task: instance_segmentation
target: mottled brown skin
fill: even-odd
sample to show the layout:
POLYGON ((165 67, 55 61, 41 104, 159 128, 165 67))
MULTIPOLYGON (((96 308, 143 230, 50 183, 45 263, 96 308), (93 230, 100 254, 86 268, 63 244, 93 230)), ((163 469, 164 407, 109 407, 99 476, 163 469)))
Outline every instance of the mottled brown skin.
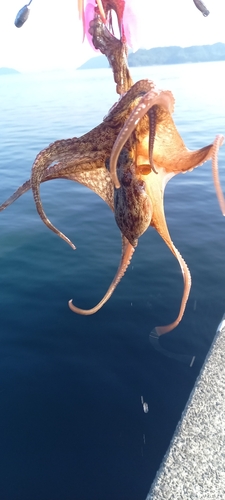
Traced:
POLYGON ((126 149, 124 148, 120 154, 117 171, 118 176, 120 183, 120 188, 114 190, 114 204, 115 220, 123 235, 127 238, 131 245, 135 248, 138 242, 138 238, 145 232, 151 223, 152 211, 152 205, 151 200, 146 191, 146 183, 136 175, 135 164, 132 158, 126 149))
MULTIPOLYGON (((124 0, 96 0, 95 15, 89 26, 89 30, 94 46, 106 56, 113 71, 116 90, 122 97, 110 110, 103 122, 84 136, 55 142, 38 154, 32 167, 31 178, 18 188, 16 192, 0 206, 0 211, 3 210, 25 192, 32 189, 37 210, 44 223, 53 231, 74 248, 73 243, 49 221, 43 209, 40 196, 40 184, 52 179, 63 178, 78 182, 90 188, 104 200, 114 212, 116 221, 122 235, 122 256, 116 275, 101 301, 91 309, 80 309, 69 300, 69 308, 78 314, 89 315, 98 311, 110 297, 126 271, 138 242, 138 238, 151 226, 155 228, 179 262, 183 275, 184 289, 179 312, 177 318, 169 325, 156 327, 150 334, 150 339, 156 349, 165 354, 180 360, 184 357, 169 353, 158 344, 159 336, 172 330, 177 326, 183 317, 191 286, 191 276, 187 265, 171 240, 164 213, 164 190, 167 183, 174 175, 190 171, 208 159, 212 158, 213 179, 218 199, 223 215, 225 215, 225 202, 219 179, 217 160, 218 151, 223 141, 223 136, 217 136, 213 144, 192 152, 187 149, 175 126, 172 118, 174 99, 170 91, 159 91, 153 82, 145 79, 133 84, 127 63, 127 47, 123 29, 124 0), (111 11, 116 11, 120 33, 119 40, 114 36, 111 11)), ((84 11, 84 0, 78 0, 78 11, 83 23, 85 34, 84 11)), ((194 0, 195 4, 205 17, 209 13, 201 0, 194 0)))
POLYGON ((145 116, 149 114, 150 109, 154 109, 154 125, 147 134, 142 136, 142 140, 136 143, 136 177, 145 181, 145 191, 151 202, 152 212, 150 225, 154 227, 161 236, 179 262, 182 271, 184 282, 184 290, 179 313, 175 321, 168 325, 154 328, 157 336, 169 332, 177 326, 183 317, 191 286, 191 276, 187 265, 172 241, 167 226, 164 211, 164 190, 167 183, 174 175, 191 170, 208 159, 212 157, 213 175, 217 194, 223 215, 225 211, 225 203, 219 183, 217 163, 217 152, 223 141, 222 136, 217 136, 213 144, 192 153, 188 150, 178 133, 171 116, 174 106, 174 100, 170 91, 160 91, 153 86, 149 91, 144 94, 119 133, 113 148, 110 160, 110 170, 115 187, 120 189, 120 169, 117 165, 120 153, 145 116), (152 169, 151 150, 149 154, 149 143, 151 146, 151 132, 153 128, 154 140, 153 160, 157 171, 157 176, 152 169))
POLYGON ((97 0, 97 5, 95 9, 95 14, 94 18, 90 23, 89 32, 92 36, 92 42, 95 48, 99 50, 107 57, 109 64, 113 71, 114 79, 116 86, 116 92, 121 95, 128 91, 133 84, 127 62, 128 49, 123 31, 123 16, 125 4, 125 0, 97 0), (112 23, 112 18, 111 14, 113 10, 116 13, 120 35, 120 38, 115 38, 112 23))
POLYGON ((175 328, 182 318, 191 285, 190 273, 184 261, 171 240, 165 219, 163 198, 165 185, 176 174, 190 170, 212 157, 217 172, 216 156, 222 139, 218 138, 214 144, 192 152, 187 149, 174 124, 172 117, 174 102, 171 92, 158 90, 150 80, 141 80, 133 85, 128 91, 111 109, 102 123, 80 138, 56 141, 37 155, 33 165, 30 180, 26 181, 0 208, 2 210, 31 188, 38 213, 45 224, 74 248, 72 242, 61 232, 51 224, 43 209, 40 196, 40 184, 52 179, 63 178, 78 182, 90 188, 104 200, 115 213, 115 217, 122 234, 122 257, 116 276, 102 300, 94 308, 87 310, 80 309, 69 302, 70 309, 81 314, 93 314, 109 299, 130 263, 138 239, 150 225, 156 229, 180 263, 184 279, 184 292, 178 317, 172 324, 156 328, 156 333, 160 335, 175 328), (149 112, 153 109, 153 126, 149 120, 149 112), (111 175, 107 167, 110 162, 111 175), (154 164, 157 174, 152 169, 154 164))
POLYGON ((128 48, 123 42, 112 35, 106 26, 102 22, 100 17, 96 16, 90 24, 89 32, 92 36, 92 39, 94 47, 102 52, 102 54, 106 55, 110 66, 113 70, 114 80, 116 84, 116 92, 121 95, 129 90, 133 83, 127 63, 128 48))

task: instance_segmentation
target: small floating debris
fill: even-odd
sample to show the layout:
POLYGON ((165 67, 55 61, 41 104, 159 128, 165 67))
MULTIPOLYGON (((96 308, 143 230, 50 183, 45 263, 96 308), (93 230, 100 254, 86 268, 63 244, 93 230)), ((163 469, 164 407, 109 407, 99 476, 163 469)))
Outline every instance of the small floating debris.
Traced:
POLYGON ((141 401, 143 408, 144 413, 148 413, 148 404, 145 402, 144 401, 143 396, 141 396, 141 401))
POLYGON ((192 367, 195 361, 196 356, 193 356, 190 363, 190 367, 192 367))

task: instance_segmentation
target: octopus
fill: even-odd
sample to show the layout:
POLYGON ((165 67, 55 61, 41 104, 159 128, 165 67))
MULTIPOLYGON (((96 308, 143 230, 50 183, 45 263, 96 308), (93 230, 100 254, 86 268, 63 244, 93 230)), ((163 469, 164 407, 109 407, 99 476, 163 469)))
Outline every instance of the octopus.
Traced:
MULTIPOLYGON (((117 91, 120 95, 119 100, 115 103, 101 123, 83 136, 54 142, 38 154, 33 164, 30 179, 17 189, 0 207, 1 212, 26 192, 31 189, 38 214, 46 226, 75 250, 75 246, 68 237, 51 223, 44 210, 40 194, 40 184, 55 179, 68 179, 84 185, 101 197, 114 213, 116 222, 121 233, 122 243, 121 259, 115 276, 104 296, 99 303, 90 309, 81 309, 70 300, 68 304, 71 310, 77 314, 88 315, 94 314, 109 300, 129 265, 141 235, 150 227, 156 230, 179 263, 183 277, 184 287, 178 315, 171 324, 154 327, 152 338, 158 338, 162 335, 173 330, 180 322, 183 316, 191 287, 191 274, 185 261, 171 239, 164 212, 164 192, 167 184, 175 175, 191 171, 211 158, 214 183, 221 210, 225 216, 225 202, 219 180, 217 156, 219 148, 223 142, 224 137, 218 134, 212 143, 194 151, 190 151, 186 146, 177 129, 172 117, 175 105, 175 101, 171 91, 158 89, 153 81, 146 79, 133 83, 126 60, 127 47, 123 38, 117 39, 108 29, 105 19, 108 14, 110 2, 105 0, 101 5, 107 5, 106 12, 99 12, 97 7, 89 29, 94 45, 106 55, 112 68, 117 91)), ((112 8, 116 9, 117 3, 113 2, 112 8)))

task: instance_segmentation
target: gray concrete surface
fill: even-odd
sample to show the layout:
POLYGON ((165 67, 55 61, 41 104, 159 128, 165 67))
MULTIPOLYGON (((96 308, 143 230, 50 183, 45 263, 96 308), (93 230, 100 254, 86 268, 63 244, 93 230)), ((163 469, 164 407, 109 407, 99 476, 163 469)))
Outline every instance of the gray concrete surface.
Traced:
POLYGON ((146 500, 225 500, 225 315, 224 315, 212 345, 178 425, 168 451, 154 481, 146 500))

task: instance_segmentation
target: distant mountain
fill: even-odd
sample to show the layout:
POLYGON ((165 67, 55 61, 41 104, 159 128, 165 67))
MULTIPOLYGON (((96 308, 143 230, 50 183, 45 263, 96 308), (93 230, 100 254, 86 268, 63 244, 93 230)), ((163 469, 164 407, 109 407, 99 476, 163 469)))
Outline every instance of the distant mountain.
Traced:
MULTIPOLYGON (((220 42, 212 45, 192 46, 183 48, 178 46, 164 47, 160 47, 148 49, 139 49, 137 52, 128 54, 128 63, 130 67, 139 66, 164 65, 167 64, 178 64, 185 63, 218 61, 225 60, 225 44, 220 42)), ((108 62, 105 56, 98 56, 90 59, 77 69, 91 69, 104 68, 108 67, 108 62)))
POLYGON ((103 55, 99 55, 101 56, 94 57, 90 59, 80 66, 78 69, 91 69, 108 68, 109 66, 109 64, 107 58, 103 55))
POLYGON ((19 71, 16 70, 12 68, 2 67, 0 67, 0 75, 15 74, 19 74, 19 71))
POLYGON ((212 45, 194 46, 183 48, 178 46, 164 47, 153 48, 148 50, 140 49, 135 53, 131 53, 128 57, 129 66, 149 66, 154 65, 175 64, 186 63, 205 62, 225 60, 225 43, 217 43, 212 45))

